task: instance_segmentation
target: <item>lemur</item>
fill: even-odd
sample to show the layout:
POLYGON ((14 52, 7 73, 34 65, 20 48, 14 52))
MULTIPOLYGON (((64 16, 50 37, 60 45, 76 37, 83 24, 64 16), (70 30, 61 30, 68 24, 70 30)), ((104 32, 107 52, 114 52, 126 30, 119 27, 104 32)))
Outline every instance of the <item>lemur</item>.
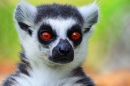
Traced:
POLYGON ((2 86, 95 86, 93 82, 83 71, 81 66, 84 61, 87 54, 88 40, 92 33, 93 32, 91 28, 97 23, 98 19, 98 7, 96 3, 95 2, 89 5, 78 7, 73 6, 65 4, 66 5, 56 4, 49 4, 45 5, 35 6, 25 1, 20 1, 17 6, 14 15, 14 17, 19 38, 22 49, 22 51, 20 55, 21 59, 21 61, 18 66, 18 70, 13 74, 8 77, 3 82, 2 86))

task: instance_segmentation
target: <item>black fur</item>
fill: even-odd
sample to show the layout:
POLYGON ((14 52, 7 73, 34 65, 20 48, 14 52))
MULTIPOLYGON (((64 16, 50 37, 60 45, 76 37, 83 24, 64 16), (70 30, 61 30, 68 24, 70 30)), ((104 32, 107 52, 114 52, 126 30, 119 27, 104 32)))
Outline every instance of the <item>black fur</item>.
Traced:
POLYGON ((75 69, 72 71, 72 76, 75 76, 83 78, 79 80, 75 83, 82 83, 83 85, 84 86, 95 86, 93 82, 83 71, 81 67, 79 67, 75 69))
POLYGON ((84 33, 86 33, 90 31, 91 27, 89 28, 85 28, 84 33))
POLYGON ((19 25, 21 29, 22 29, 27 32, 30 36, 32 35, 32 31, 28 28, 31 27, 21 22, 18 22, 19 25))
POLYGON ((29 74, 27 70, 27 66, 28 67, 26 64, 22 63, 21 62, 18 66, 19 71, 24 74, 29 76, 29 74))
POLYGON ((78 10, 74 7, 70 5, 65 5, 54 4, 50 5, 42 5, 37 7, 38 13, 37 11, 38 14, 36 16, 35 23, 37 23, 41 21, 42 19, 47 18, 58 18, 56 17, 66 18, 64 19, 71 17, 77 20, 79 24, 83 24, 83 19, 81 15, 78 10))
POLYGON ((20 72, 28 76, 29 76, 28 70, 26 69, 31 69, 29 62, 28 62, 26 57, 25 56, 24 52, 23 51, 20 55, 21 61, 22 62, 18 64, 18 68, 20 72))
POLYGON ((26 57, 24 52, 21 52, 20 54, 20 58, 21 62, 29 66, 30 68, 30 65, 27 58, 26 57))
POLYGON ((27 62, 27 58, 26 58, 24 53, 22 52, 20 55, 21 59, 21 63, 18 64, 18 70, 14 73, 16 74, 13 74, 6 78, 2 85, 3 86, 12 86, 16 84, 17 82, 18 81, 14 79, 17 77, 20 77, 20 73, 24 74, 28 76, 29 76, 29 74, 27 70, 27 68, 30 68, 31 70, 31 68, 28 61, 27 62))
POLYGON ((3 86, 11 86, 15 84, 13 83, 17 81, 14 79, 15 75, 11 75, 8 77, 7 78, 2 85, 3 86))

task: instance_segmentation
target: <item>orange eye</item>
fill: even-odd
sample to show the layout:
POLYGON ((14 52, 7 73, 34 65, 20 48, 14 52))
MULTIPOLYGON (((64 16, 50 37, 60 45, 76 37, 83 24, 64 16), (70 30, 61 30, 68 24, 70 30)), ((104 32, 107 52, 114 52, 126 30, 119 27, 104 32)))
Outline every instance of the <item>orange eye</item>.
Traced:
POLYGON ((78 40, 80 37, 80 33, 78 32, 73 32, 71 36, 72 39, 74 40, 78 40))
POLYGON ((48 32, 43 32, 42 35, 42 39, 46 41, 50 40, 51 38, 51 34, 48 32))

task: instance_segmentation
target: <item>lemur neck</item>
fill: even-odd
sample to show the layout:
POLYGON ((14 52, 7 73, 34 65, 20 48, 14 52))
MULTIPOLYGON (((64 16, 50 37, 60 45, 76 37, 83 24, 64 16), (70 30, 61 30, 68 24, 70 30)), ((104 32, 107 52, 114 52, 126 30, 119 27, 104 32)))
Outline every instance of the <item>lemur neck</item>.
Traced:
MULTIPOLYGON (((18 73, 20 76, 20 78, 16 78, 17 82, 23 86, 60 86, 64 85, 65 86, 81 86, 82 82, 86 82, 86 76, 82 70, 82 69, 83 68, 79 67, 74 68, 69 65, 64 65, 63 67, 63 65, 55 67, 54 66, 52 67, 49 66, 38 62, 39 61, 34 61, 34 62, 29 60, 26 58, 24 53, 21 53, 21 62, 18 67, 19 68, 19 72, 18 73), (81 85, 76 85, 78 83, 81 85)), ((88 81, 90 81, 89 79, 88 81)))

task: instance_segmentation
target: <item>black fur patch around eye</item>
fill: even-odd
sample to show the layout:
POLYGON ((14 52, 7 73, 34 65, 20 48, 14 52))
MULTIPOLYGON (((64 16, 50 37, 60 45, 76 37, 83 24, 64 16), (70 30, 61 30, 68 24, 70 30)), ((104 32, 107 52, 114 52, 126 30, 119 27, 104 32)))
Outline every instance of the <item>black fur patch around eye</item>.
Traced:
POLYGON ((32 35, 32 31, 28 28, 31 27, 25 24, 26 23, 18 22, 19 25, 21 29, 22 29, 27 32, 30 36, 32 35))
POLYGON ((39 28, 37 35, 38 33, 38 39, 41 44, 48 45, 49 44, 56 39, 57 36, 55 31, 53 30, 52 29, 50 25, 44 24, 40 26, 42 27, 39 28), (49 32, 51 35, 51 39, 46 41, 47 40, 43 40, 42 37, 41 37, 43 32, 49 32))
POLYGON ((68 30, 67 33, 68 38, 72 41, 75 46, 79 45, 81 43, 82 39, 82 35, 81 26, 77 24, 73 26, 72 25, 71 29, 68 30), (71 36, 73 32, 79 32, 80 34, 80 38, 77 40, 73 40, 71 37, 71 36))

